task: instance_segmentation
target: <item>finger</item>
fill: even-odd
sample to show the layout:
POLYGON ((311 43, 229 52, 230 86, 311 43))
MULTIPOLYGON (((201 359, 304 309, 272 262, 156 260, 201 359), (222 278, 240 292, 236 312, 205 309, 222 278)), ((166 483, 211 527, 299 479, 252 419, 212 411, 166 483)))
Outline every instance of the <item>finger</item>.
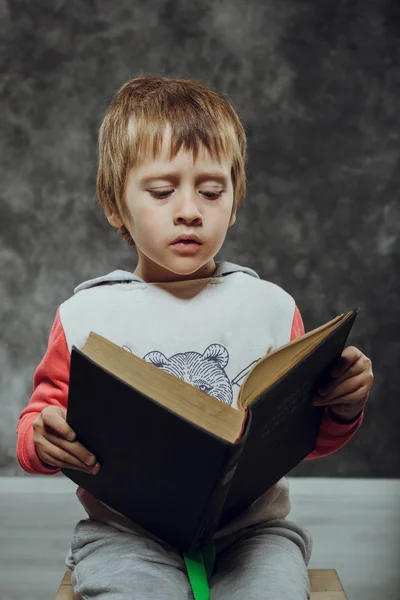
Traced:
POLYGON ((367 395, 368 397, 368 392, 365 387, 350 394, 337 398, 333 399, 332 401, 328 403, 328 406, 341 405, 351 407, 351 410, 355 409, 357 406, 360 411, 366 400, 367 395))
POLYGON ((47 456, 47 460, 43 458, 41 459, 49 464, 60 467, 77 468, 89 473, 93 473, 93 471, 98 471, 99 467, 94 468, 90 467, 66 450, 54 444, 50 441, 43 437, 39 444, 41 457, 45 455, 47 456))
POLYGON ((77 441, 69 442, 60 437, 56 434, 49 432, 45 432, 45 438, 55 445, 63 449, 71 455, 75 457, 80 461, 91 467, 96 463, 96 457, 80 443, 77 441))
POLYGON ((57 467, 62 468, 67 468, 77 470, 91 474, 96 474, 97 470, 96 472, 92 469, 83 465, 76 466, 78 465, 64 463, 41 451, 40 456, 41 460, 48 465, 57 467))
POLYGON ((350 366, 347 370, 343 372, 341 376, 335 377, 332 376, 330 380, 326 383, 317 388, 317 392, 322 395, 326 396, 334 389, 338 387, 341 383, 359 376, 364 373, 364 368, 360 362, 356 362, 350 366))
POLYGON ((76 438, 75 433, 72 429, 68 424, 64 417, 61 413, 56 413, 53 411, 46 412, 46 410, 42 410, 42 418, 45 428, 52 430, 60 435, 64 438, 71 440, 76 438))
POLYGON ((340 357, 331 372, 331 376, 334 378, 338 378, 342 376, 346 372, 356 363, 361 359, 363 355, 360 350, 353 346, 349 346, 344 349, 340 357))
POLYGON ((329 404, 336 399, 340 399, 340 402, 343 402, 343 397, 348 397, 353 394, 366 389, 365 379, 363 374, 345 380, 332 390, 325 396, 321 396, 318 392, 314 401, 320 405, 329 404))

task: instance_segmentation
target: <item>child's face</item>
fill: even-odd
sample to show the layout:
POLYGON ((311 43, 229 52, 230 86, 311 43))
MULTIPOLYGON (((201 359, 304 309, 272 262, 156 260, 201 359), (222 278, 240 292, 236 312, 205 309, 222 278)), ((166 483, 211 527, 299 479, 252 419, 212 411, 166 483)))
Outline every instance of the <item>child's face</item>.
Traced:
POLYGON ((192 163, 192 154, 182 149, 172 161, 167 160, 166 152, 169 147, 169 128, 164 136, 162 152, 155 162, 150 158, 131 169, 128 176, 125 201, 130 217, 130 223, 123 223, 116 215, 107 218, 115 228, 125 224, 135 242, 139 260, 135 273, 146 281, 169 281, 200 278, 212 275, 215 269, 214 258, 223 244, 228 228, 236 220, 233 211, 233 187, 231 179, 231 161, 227 159, 220 163, 212 159, 204 147, 200 149, 196 163, 192 163), (198 241, 176 243, 176 239, 183 234, 198 241))

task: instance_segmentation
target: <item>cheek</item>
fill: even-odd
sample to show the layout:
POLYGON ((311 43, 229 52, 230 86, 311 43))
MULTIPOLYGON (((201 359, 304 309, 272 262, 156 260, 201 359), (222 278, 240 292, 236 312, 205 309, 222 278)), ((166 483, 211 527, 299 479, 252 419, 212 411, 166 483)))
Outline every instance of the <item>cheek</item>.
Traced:
POLYGON ((134 211, 131 212, 132 218, 131 230, 133 239, 137 239, 138 243, 139 244, 147 245, 152 242, 157 238, 161 237, 165 231, 162 215, 159 211, 155 211, 149 207, 145 206, 136 206, 134 211))
POLYGON ((225 235, 229 225, 232 210, 230 206, 219 212, 218 216, 214 219, 213 228, 215 234, 221 236, 225 235))

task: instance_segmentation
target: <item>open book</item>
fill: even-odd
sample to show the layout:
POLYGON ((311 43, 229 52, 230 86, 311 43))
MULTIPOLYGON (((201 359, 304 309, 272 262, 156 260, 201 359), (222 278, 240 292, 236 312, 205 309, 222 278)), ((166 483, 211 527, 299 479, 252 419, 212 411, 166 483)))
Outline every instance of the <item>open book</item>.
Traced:
POLYGON ((101 468, 97 476, 71 469, 61 469, 66 476, 107 504, 157 536, 185 552, 196 550, 209 541, 217 529, 239 513, 289 471, 314 449, 324 409, 310 404, 317 387, 324 382, 342 352, 359 309, 357 308, 332 320, 268 354, 252 367, 241 387, 237 408, 228 405, 127 351, 92 331, 82 349, 72 348, 67 420, 76 433, 79 441, 96 456, 101 468))

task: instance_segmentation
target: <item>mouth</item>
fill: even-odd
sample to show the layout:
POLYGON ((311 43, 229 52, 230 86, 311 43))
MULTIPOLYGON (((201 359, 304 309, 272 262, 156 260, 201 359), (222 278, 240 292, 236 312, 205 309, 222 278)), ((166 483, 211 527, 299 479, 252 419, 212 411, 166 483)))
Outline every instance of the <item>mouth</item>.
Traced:
POLYGON ((202 245, 202 243, 198 237, 194 235, 182 235, 177 238, 173 241, 171 245, 178 254, 182 256, 191 256, 196 254, 199 250, 202 245))
POLYGON ((172 244, 173 245, 191 246, 192 245, 201 245, 202 243, 198 237, 196 236, 183 235, 176 238, 172 244))
POLYGON ((179 240, 173 243, 173 245, 191 246, 192 245, 201 245, 201 244, 193 240, 179 240))

